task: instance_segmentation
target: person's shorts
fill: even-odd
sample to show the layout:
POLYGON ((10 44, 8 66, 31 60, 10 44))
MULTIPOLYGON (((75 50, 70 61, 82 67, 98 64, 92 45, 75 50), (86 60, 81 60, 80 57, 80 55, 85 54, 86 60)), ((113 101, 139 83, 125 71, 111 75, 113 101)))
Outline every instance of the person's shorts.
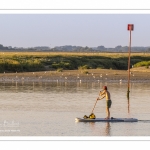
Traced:
POLYGON ((110 108, 112 103, 112 101, 110 100, 106 100, 106 104, 107 108, 110 108))

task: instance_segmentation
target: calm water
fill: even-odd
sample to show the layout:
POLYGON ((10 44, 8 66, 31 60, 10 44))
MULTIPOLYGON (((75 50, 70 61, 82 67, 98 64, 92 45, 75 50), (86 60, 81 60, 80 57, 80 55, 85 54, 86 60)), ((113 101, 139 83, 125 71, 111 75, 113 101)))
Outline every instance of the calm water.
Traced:
MULTIPOLYGON (((132 83, 131 86, 130 98, 128 101, 126 95, 127 87, 127 83, 86 83, 68 82, 38 83, 15 83, 0 83, 0 135, 11 136, 150 136, 150 115, 150 102, 149 104, 150 96, 150 83, 132 83), (97 97, 103 85, 107 85, 109 90, 111 94, 112 103, 111 112, 111 117, 131 117, 136 118, 140 120, 147 120, 133 123, 107 123, 103 122, 89 123, 75 122, 75 117, 81 117, 81 118, 85 115, 90 115, 95 103, 97 97)), ((105 106, 105 99, 98 102, 94 110, 94 114, 95 114, 97 118, 102 117, 102 118, 106 117, 105 106)))

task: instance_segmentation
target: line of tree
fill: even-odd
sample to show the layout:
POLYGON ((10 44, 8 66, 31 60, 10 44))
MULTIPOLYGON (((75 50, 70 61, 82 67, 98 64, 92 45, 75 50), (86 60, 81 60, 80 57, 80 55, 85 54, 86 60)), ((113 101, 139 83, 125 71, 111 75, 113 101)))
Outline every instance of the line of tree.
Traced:
MULTIPOLYGON (((101 45, 102 46, 92 47, 84 46, 86 47, 78 46, 67 45, 63 46, 57 46, 53 48, 51 48, 47 46, 41 46, 26 48, 21 47, 17 47, 7 46, 9 47, 3 46, 1 43, 0 45, 0 51, 5 51, 3 50, 8 51, 43 51, 58 52, 56 51, 61 52, 61 51, 72 52, 128 52, 128 48, 130 47, 126 46, 123 46, 119 45, 114 48, 107 48, 101 45)), ((131 47, 131 51, 134 52, 150 52, 150 47, 131 47)))

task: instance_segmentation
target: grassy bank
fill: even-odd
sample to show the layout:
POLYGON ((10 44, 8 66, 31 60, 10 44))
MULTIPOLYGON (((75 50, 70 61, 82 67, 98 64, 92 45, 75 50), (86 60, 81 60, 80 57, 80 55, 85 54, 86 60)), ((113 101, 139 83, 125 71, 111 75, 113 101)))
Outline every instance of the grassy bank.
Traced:
MULTIPOLYGON (((56 71, 60 72, 66 70, 81 70, 86 73, 88 72, 88 69, 100 69, 121 70, 127 70, 128 66, 128 53, 88 53, 58 52, 59 53, 53 52, 1 52, 0 55, 0 71, 1 73, 6 72, 17 72, 48 71, 56 71)), ((140 65, 148 67, 149 66, 150 54, 148 53, 132 53, 131 56, 131 69, 134 65, 134 67, 138 66, 139 67, 140 65)))

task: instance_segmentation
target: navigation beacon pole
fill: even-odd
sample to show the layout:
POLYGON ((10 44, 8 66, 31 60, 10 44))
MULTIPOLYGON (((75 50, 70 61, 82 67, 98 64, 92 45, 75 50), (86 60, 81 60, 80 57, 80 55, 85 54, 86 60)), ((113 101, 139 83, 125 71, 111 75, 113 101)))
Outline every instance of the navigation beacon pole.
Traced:
POLYGON ((129 99, 130 85, 130 60, 131 46, 131 31, 133 31, 134 25, 132 24, 128 24, 128 29, 130 32, 129 46, 128 53, 129 54, 128 57, 128 83, 127 96, 129 99))

